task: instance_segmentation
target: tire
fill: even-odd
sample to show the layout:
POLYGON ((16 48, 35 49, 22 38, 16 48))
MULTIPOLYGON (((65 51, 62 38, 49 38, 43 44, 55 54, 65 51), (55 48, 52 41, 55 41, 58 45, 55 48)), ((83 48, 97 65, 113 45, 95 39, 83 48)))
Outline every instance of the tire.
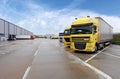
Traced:
POLYGON ((97 50, 100 50, 101 49, 99 44, 95 45, 97 46, 97 50))
POLYGON ((105 47, 105 44, 103 42, 102 46, 103 45, 102 49, 106 48, 105 47))
POLYGON ((97 53, 98 48, 96 44, 95 49, 93 52, 93 53, 97 53))

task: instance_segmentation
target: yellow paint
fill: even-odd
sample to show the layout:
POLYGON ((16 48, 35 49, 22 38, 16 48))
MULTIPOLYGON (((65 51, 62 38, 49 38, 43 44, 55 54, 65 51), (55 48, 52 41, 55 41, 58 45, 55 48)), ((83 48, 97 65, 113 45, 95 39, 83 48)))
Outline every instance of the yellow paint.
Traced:
MULTIPOLYGON (((64 35, 64 41, 63 40, 64 46, 66 46, 67 47, 71 45, 71 43, 72 42, 67 42, 65 39, 70 39, 70 41, 71 41, 70 37, 70 33, 69 35, 64 35)), ((67 26, 65 29, 65 30, 69 30, 70 32, 71 26, 67 26)))
POLYGON ((86 17, 88 18, 83 18, 77 19, 73 21, 72 25, 78 25, 82 24, 80 25, 84 24, 93 23, 93 26, 96 26, 97 30, 96 29, 97 33, 87 34, 71 34, 71 49, 79 51, 82 51, 93 52, 95 48, 96 44, 96 43, 99 39, 99 33, 98 29, 99 25, 99 18, 94 18, 86 17), (85 49, 80 49, 82 50, 75 48, 75 42, 86 42, 86 44, 85 49), (84 37, 89 37, 89 40, 86 40, 84 37), (72 37, 76 37, 76 39, 72 39, 72 37), (80 38, 78 37, 83 37, 83 38, 78 39, 80 38))

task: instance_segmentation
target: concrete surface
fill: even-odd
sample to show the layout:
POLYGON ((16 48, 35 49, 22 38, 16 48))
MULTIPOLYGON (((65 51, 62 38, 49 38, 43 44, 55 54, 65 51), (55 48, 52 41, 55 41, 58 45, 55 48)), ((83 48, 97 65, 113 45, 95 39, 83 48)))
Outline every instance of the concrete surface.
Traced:
POLYGON ((45 42, 45 40, 41 40, 41 43, 39 47, 37 55, 34 60, 31 66, 31 68, 27 77, 27 79, 99 79, 99 75, 89 68, 77 62, 68 56, 67 52, 65 51, 64 50, 64 49, 60 47, 58 40, 47 40, 47 38, 45 42))
MULTIPOLYGON (((105 73, 112 77, 112 79, 120 79, 120 74, 119 76, 120 71, 119 66, 120 68, 120 46, 118 45, 109 45, 111 46, 107 46, 104 50, 99 50, 98 53, 91 54, 83 52, 81 52, 69 51, 69 52, 78 57, 84 61, 88 60, 89 59, 91 60, 88 61, 87 63, 95 67, 105 73), (94 57, 92 56, 97 55, 94 57), (93 59, 91 59, 89 58, 91 58, 93 59)), ((67 47, 66 49, 68 49, 67 47)))
POLYGON ((40 41, 38 40, 23 40, 19 41, 15 41, 5 42, 0 42, 0 79, 22 79, 23 76, 25 71, 26 71, 27 67, 32 63, 34 56, 35 51, 36 51, 38 46, 40 43, 40 41))
POLYGON ((107 78, 103 77, 107 75, 111 77, 112 77, 112 79, 120 79, 120 74, 119 76, 120 71, 119 66, 120 68, 120 46, 116 45, 111 45, 103 50, 102 51, 98 51, 98 53, 91 54, 83 52, 77 52, 73 51, 66 47, 64 47, 62 43, 59 43, 59 40, 55 39, 56 40, 46 39, 36 39, 34 40, 24 40, 5 42, 0 42, 0 79, 109 79, 111 78, 105 77, 107 78), (101 75, 101 72, 103 72, 103 75, 101 75), (80 61, 79 59, 80 57, 80 61))
POLYGON ((105 50, 90 61, 88 63, 103 71, 108 74, 114 79, 120 79, 120 46, 114 45, 112 45, 105 50))

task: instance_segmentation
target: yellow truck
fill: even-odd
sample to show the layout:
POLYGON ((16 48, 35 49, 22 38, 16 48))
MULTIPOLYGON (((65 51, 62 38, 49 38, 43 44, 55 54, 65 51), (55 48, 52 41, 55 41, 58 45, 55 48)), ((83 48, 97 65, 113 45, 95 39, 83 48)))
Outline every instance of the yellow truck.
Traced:
POLYGON ((69 26, 65 28, 64 33, 64 41, 63 39, 64 46, 69 47, 71 45, 70 38, 70 32, 71 26, 69 26))
POLYGON ((97 52, 98 49, 103 48, 104 48, 105 45, 110 44, 111 40, 112 40, 113 34, 112 30, 113 28, 104 20, 100 17, 96 17, 92 18, 88 16, 88 17, 78 19, 76 18, 73 22, 71 26, 71 48, 74 50, 80 51, 93 52, 97 52))

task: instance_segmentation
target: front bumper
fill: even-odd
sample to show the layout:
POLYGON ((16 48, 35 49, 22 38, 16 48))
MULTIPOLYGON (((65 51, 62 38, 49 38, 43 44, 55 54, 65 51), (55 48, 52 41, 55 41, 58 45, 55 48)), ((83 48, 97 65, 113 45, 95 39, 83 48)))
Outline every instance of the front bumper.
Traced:
POLYGON ((71 45, 71 43, 69 42, 64 42, 64 46, 66 46, 66 47, 71 45))
POLYGON ((93 43, 82 43, 84 42, 78 43, 78 48, 76 45, 77 43, 73 43, 75 42, 71 43, 71 49, 75 50, 80 51, 93 52, 95 48, 95 44, 93 43), (82 45, 79 45, 80 44, 82 45))

